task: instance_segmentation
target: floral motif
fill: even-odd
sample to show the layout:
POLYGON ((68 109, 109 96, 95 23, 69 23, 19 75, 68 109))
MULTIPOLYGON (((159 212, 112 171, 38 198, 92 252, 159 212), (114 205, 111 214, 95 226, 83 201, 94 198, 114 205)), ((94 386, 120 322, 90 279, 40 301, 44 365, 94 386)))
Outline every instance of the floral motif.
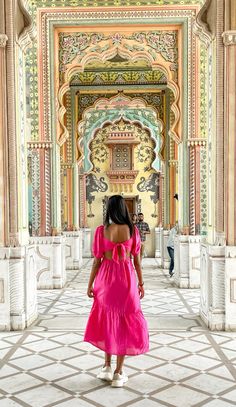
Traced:
POLYGON ((101 53, 109 48, 109 40, 111 40, 113 45, 118 46, 122 44, 124 48, 128 49, 130 52, 143 51, 145 50, 144 45, 148 46, 148 51, 152 56, 155 61, 157 58, 157 53, 160 53, 166 61, 173 63, 172 68, 173 70, 177 69, 177 59, 178 55, 177 44, 177 31, 153 31, 149 32, 136 32, 131 35, 122 35, 119 33, 113 33, 108 35, 97 33, 75 33, 71 34, 60 32, 60 48, 59 52, 60 68, 61 72, 65 71, 65 65, 70 64, 77 55, 81 59, 85 55, 84 51, 93 45, 96 45, 88 51, 101 53), (102 44, 98 45, 100 43, 104 43, 102 44))
MULTIPOLYGON (((145 43, 157 52, 161 54, 165 60, 173 63, 177 61, 178 54, 177 43, 177 31, 153 31, 151 32, 140 32, 132 34, 133 35, 129 38, 141 43, 145 45, 145 43)), ((150 49, 149 51, 156 60, 156 55, 150 49)), ((177 69, 177 66, 172 65, 174 69, 177 69)))
POLYGON ((85 51, 91 44, 95 45, 103 39, 103 34, 97 33, 76 33, 72 35, 70 34, 60 33, 59 37, 60 51, 59 49, 60 70, 63 71, 65 70, 65 65, 72 62, 75 57, 78 56, 82 57, 85 55, 85 51))
POLYGON ((122 37, 122 35, 118 33, 116 33, 111 36, 112 43, 116 45, 121 43, 122 37))
POLYGON ((103 85, 108 84, 108 85, 121 84, 132 84, 135 82, 139 84, 147 84, 151 83, 158 84, 166 84, 167 81, 165 76, 162 71, 157 70, 153 71, 151 70, 145 71, 139 70, 141 71, 116 71, 108 70, 110 71, 98 72, 80 72, 75 74, 73 78, 71 83, 73 86, 78 85, 88 85, 99 84, 103 85))

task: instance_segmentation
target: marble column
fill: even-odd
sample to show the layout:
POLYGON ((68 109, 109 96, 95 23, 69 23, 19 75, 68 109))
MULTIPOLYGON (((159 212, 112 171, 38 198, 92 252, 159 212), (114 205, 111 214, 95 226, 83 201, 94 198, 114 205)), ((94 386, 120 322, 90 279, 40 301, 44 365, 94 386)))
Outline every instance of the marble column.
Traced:
POLYGON ((201 244, 201 262, 200 266, 201 274, 201 288, 200 311, 200 316, 206 324, 211 330, 225 330, 225 247, 221 246, 215 246, 207 244, 201 244))
POLYGON ((161 259, 161 254, 162 250, 161 245, 161 234, 162 228, 160 227, 156 227, 155 230, 155 258, 157 259, 161 259))
POLYGON ((0 248, 0 331, 6 331, 10 330, 10 291, 9 270, 9 266, 10 248, 9 248, 3 247, 5 248, 0 248))
POLYGON ((83 237, 83 257, 86 258, 90 258, 92 257, 91 246, 91 229, 89 228, 84 228, 82 229, 83 237))
POLYGON ((0 286, 0 329, 6 329, 21 330, 30 325, 37 316, 37 305, 35 263, 35 247, 28 244, 27 175, 26 123, 25 70, 24 55, 34 36, 32 20, 25 6, 26 2, 13 0, 1 0, 0 4, 1 8, 0 17, 0 80, 1 84, 0 95, 0 198, 1 223, 0 242, 1 247, 0 254, 1 269, 0 286))
POLYGON ((225 31, 223 34, 223 40, 225 48, 225 181, 226 189, 225 212, 226 234, 226 246, 225 269, 225 285, 226 289, 225 296, 225 326, 227 330, 236 330, 236 209, 235 205, 236 199, 236 120, 236 35, 236 22, 231 17, 231 27, 234 23, 234 30, 225 31))
POLYGON ((8 38, 6 34, 0 34, 0 80, 1 84, 0 91, 0 150, 0 213, 1 215, 0 220, 1 224, 0 235, 0 246, 4 246, 7 242, 8 238, 8 198, 7 200, 8 192, 8 187, 5 181, 8 177, 8 171, 7 152, 8 148, 7 141, 7 123, 6 110, 7 106, 6 83, 6 53, 5 49, 7 42, 8 38))
POLYGON ((169 230, 166 230, 162 229, 161 232, 161 262, 162 268, 167 269, 169 268, 170 262, 170 258, 167 249, 167 242, 169 235, 169 230))
POLYGON ((189 236, 183 235, 179 235, 181 236, 176 236, 175 240, 174 253, 174 264, 175 262, 174 271, 174 280, 176 285, 181 288, 189 288, 189 236))
POLYGON ((22 330, 29 326, 38 317, 36 285, 36 278, 35 245, 30 245, 15 247, 4 247, 0 248, 0 330, 22 330))

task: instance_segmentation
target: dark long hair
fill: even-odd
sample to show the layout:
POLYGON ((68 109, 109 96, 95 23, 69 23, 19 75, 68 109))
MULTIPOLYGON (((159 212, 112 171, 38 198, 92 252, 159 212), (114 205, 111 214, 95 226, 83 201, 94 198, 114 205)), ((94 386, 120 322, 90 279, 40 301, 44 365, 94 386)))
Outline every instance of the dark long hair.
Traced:
POLYGON ((114 195, 109 198, 107 208, 105 220, 105 226, 108 227, 110 223, 110 219, 113 223, 118 224, 127 224, 130 230, 130 236, 134 235, 133 234, 134 227, 129 214, 124 198, 120 195, 114 195))

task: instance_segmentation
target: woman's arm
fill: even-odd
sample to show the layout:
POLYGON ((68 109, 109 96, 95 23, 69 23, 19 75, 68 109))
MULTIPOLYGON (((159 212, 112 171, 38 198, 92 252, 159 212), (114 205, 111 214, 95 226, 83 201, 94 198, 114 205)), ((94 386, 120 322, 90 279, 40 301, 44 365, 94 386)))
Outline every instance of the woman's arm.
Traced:
POLYGON ((94 296, 93 293, 93 283, 97 273, 101 264, 101 259, 95 257, 93 263, 91 271, 89 280, 88 285, 87 293, 88 297, 92 298, 94 296))
POLYGON ((142 271, 140 257, 140 253, 136 254, 138 255, 134 255, 134 266, 137 274, 138 280, 138 285, 140 297, 142 299, 144 296, 144 284, 142 275, 142 271))

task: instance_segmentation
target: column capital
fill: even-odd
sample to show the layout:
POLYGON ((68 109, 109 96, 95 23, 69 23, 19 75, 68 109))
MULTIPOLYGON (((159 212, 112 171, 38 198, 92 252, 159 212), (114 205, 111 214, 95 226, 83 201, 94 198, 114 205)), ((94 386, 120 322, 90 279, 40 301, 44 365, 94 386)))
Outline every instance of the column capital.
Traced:
POLYGON ((27 146, 29 150, 42 149, 51 149, 53 147, 53 143, 49 141, 28 141, 27 144, 27 146))
POLYGON ((33 41, 36 37, 36 26, 31 15, 30 14, 28 10, 29 4, 29 0, 17 0, 18 5, 24 22, 24 26, 21 32, 18 33, 18 37, 17 41, 23 52, 25 53, 27 49, 31 46, 33 41))
POLYGON ((169 160, 169 165, 170 167, 174 167, 178 168, 179 164, 178 160, 169 160))
POLYGON ((222 33, 223 41, 224 45, 227 46, 232 45, 236 45, 236 31, 230 30, 231 31, 226 31, 222 33))
POLYGON ((0 34, 0 48, 5 48, 7 43, 8 38, 6 34, 0 34))
POLYGON ((193 30, 194 32, 205 45, 208 48, 215 36, 213 32, 212 28, 209 23, 208 14, 212 0, 206 0, 205 3, 200 10, 196 17, 196 19, 193 24, 193 30))
POLYGON ((188 140, 187 138, 187 143, 188 147, 200 146, 204 146, 204 148, 207 144, 207 139, 199 138, 189 138, 188 140))

